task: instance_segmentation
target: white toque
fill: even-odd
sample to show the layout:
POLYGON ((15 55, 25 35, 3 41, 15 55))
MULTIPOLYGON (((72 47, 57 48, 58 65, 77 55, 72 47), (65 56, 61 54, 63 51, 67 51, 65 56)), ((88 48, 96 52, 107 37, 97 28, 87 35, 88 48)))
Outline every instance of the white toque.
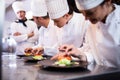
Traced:
POLYGON ((18 13, 16 12, 22 11, 26 11, 25 6, 24 8, 23 2, 19 1, 15 1, 14 3, 13 1, 12 7, 16 15, 18 13))
POLYGON ((69 12, 69 8, 68 5, 67 0, 46 0, 47 7, 49 15, 51 19, 56 19, 61 17, 65 15, 65 14, 69 12))
POLYGON ((95 7, 96 7, 104 1, 105 0, 76 0, 76 4, 79 10, 86 10, 91 9, 95 7))
POLYGON ((42 16, 46 16, 47 14, 47 9, 46 5, 45 0, 32 0, 31 5, 31 9, 33 17, 34 16, 41 17, 42 16))

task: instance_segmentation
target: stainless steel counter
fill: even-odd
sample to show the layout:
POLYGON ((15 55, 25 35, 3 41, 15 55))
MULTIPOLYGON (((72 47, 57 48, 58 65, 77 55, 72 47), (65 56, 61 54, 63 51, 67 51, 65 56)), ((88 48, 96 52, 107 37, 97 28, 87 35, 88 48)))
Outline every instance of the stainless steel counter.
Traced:
POLYGON ((3 79, 1 80, 114 80, 112 79, 116 80, 120 80, 120 69, 110 68, 103 66, 93 65, 89 67, 92 67, 88 70, 86 70, 80 71, 82 70, 66 71, 51 71, 43 70, 40 66, 40 64, 32 63, 25 63, 23 59, 22 58, 18 59, 17 58, 14 62, 14 59, 12 64, 15 63, 14 65, 9 65, 7 64, 11 64, 11 60, 10 60, 8 55, 2 55, 2 60, 3 58, 2 63, 3 61, 2 68, 2 73, 3 79))

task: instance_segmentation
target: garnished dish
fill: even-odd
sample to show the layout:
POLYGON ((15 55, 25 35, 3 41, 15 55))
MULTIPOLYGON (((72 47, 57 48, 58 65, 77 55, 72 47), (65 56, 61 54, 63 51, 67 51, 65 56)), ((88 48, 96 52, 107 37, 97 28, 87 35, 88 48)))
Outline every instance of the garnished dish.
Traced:
POLYGON ((25 52, 27 56, 28 57, 24 57, 25 62, 38 62, 38 61, 46 59, 47 58, 43 57, 43 50, 38 48, 32 49, 33 48, 29 48, 25 50, 25 52))
POLYGON ((66 67, 69 66, 67 67, 74 65, 79 65, 79 62, 72 61, 72 60, 71 56, 66 55, 64 56, 59 56, 57 61, 54 62, 53 65, 59 66, 63 67, 62 66, 64 67, 65 65, 66 67))
POLYGON ((42 60, 37 63, 40 64, 42 69, 52 71, 76 71, 77 68, 77 72, 79 70, 80 71, 87 70, 87 65, 89 65, 85 62, 82 62, 79 58, 79 60, 72 57, 73 56, 67 55, 60 55, 57 57, 58 58, 54 60, 50 59, 42 60))
POLYGON ((42 60, 46 59, 47 58, 43 57, 42 53, 41 55, 36 55, 25 57, 24 58, 25 62, 31 62, 29 63, 34 62, 35 62, 35 63, 42 60))
POLYGON ((87 65, 89 65, 85 62, 71 61, 73 60, 64 59, 58 60, 60 61, 50 60, 47 59, 45 60, 38 61, 38 64, 40 64, 40 68, 44 70, 53 71, 61 71, 59 72, 64 71, 68 71, 66 72, 70 71, 74 72, 75 71, 82 71, 87 70, 87 65))
POLYGON ((33 59, 37 60, 41 60, 44 59, 43 55, 41 54, 35 54, 33 57, 33 59))

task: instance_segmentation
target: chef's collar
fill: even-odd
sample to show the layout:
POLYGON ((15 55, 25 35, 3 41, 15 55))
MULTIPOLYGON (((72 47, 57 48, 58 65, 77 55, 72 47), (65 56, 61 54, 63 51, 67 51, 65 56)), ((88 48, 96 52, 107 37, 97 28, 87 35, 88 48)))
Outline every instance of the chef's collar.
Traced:
POLYGON ((28 19, 22 20, 19 19, 14 22, 18 23, 22 23, 23 25, 23 26, 27 27, 27 25, 25 23, 27 20, 28 19))
POLYGON ((119 11, 116 11, 120 9, 116 9, 119 7, 115 4, 114 5, 115 9, 107 16, 105 23, 108 24, 106 23, 111 22, 111 17, 112 19, 118 17, 116 16, 120 14, 117 13, 115 13, 119 11), (117 17, 112 17, 115 16, 117 17))
POLYGON ((76 16, 75 18, 75 12, 73 12, 73 14, 71 18, 67 23, 68 24, 74 21, 75 21, 76 16))

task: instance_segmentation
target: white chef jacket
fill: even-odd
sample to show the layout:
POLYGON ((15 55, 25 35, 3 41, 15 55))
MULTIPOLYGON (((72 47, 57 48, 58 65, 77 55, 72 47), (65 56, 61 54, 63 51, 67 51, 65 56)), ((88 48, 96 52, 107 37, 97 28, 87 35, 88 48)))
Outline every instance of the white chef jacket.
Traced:
MULTIPOLYGON (((88 41, 90 46, 92 50, 92 54, 94 58, 97 63, 97 64, 111 67, 116 67, 120 66, 120 6, 116 5, 115 6, 115 10, 107 16, 106 21, 105 23, 100 22, 97 24, 93 25, 90 27, 89 28, 87 32, 87 37, 89 41, 88 41)), ((89 57, 90 56, 87 56, 88 60, 90 60, 89 57)))
POLYGON ((36 23, 35 23, 32 21, 28 20, 24 23, 28 26, 26 27, 21 23, 13 22, 10 27, 11 29, 12 36, 15 40, 17 43, 16 55, 17 54, 24 54, 24 49, 28 48, 29 47, 33 47, 34 46, 36 41, 38 40, 39 36, 39 34, 36 23), (34 32, 34 36, 29 38, 28 37, 28 33, 32 33, 30 32, 34 32), (19 32, 23 35, 17 36, 13 36, 14 32, 15 34, 17 32, 19 32))
POLYGON ((39 38, 38 45, 33 47, 34 48, 39 47, 40 46, 44 48, 44 54, 47 55, 53 56, 53 55, 57 53, 58 47, 58 41, 57 30, 60 29, 56 26, 54 24, 53 20, 50 19, 49 23, 47 28, 46 28, 42 26, 41 27, 39 30, 39 38))
POLYGON ((81 14, 73 12, 73 16, 66 25, 65 25, 61 28, 60 29, 59 33, 58 31, 59 36, 57 37, 59 37, 60 45, 65 44, 71 44, 77 47, 78 47, 82 46, 84 38, 85 33, 88 26, 89 22, 85 20, 85 17, 81 14))

